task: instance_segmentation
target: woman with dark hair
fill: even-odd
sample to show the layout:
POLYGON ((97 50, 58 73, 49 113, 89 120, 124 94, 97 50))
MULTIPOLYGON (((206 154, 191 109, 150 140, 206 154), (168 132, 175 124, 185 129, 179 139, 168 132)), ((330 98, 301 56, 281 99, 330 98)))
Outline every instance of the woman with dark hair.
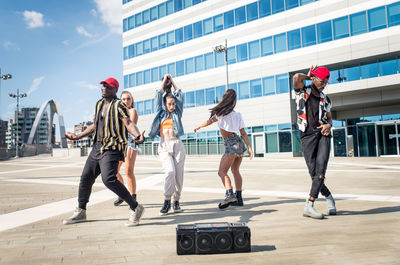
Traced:
MULTIPOLYGON (((128 142, 126 154, 125 159, 125 173, 127 177, 127 186, 132 196, 136 201, 136 181, 134 173, 134 168, 137 154, 138 146, 134 141, 134 137, 128 133, 128 142)), ((129 111, 130 118, 136 125, 138 121, 138 117, 136 109, 134 107, 134 100, 132 94, 126 90, 121 93, 121 101, 126 105, 129 111)), ((120 161, 118 168, 117 179, 124 185, 124 180, 119 172, 123 161, 120 161)), ((118 197, 114 202, 114 206, 119 206, 123 202, 122 198, 118 197)))
POLYGON ((159 156, 163 166, 166 176, 164 188, 164 204, 160 211, 160 215, 166 215, 171 207, 171 197, 174 200, 173 209, 175 213, 182 212, 179 202, 183 184, 183 180, 185 156, 185 151, 184 146, 179 137, 184 134, 182 123, 181 121, 183 109, 183 93, 175 84, 170 74, 166 74, 162 79, 162 84, 160 89, 156 91, 154 106, 155 106, 155 116, 150 129, 149 135, 153 140, 156 136, 160 136, 160 141, 158 149, 159 156), (173 86, 174 91, 170 91, 173 86))
POLYGON ((217 206, 221 209, 227 208, 230 205, 243 206, 242 191, 242 178, 239 170, 242 160, 242 158, 246 150, 245 144, 243 142, 236 132, 240 132, 240 133, 246 144, 248 149, 250 160, 253 156, 253 153, 245 128, 244 122, 241 113, 234 111, 236 103, 236 92, 232 89, 228 89, 223 95, 221 101, 214 107, 211 110, 210 118, 194 129, 195 132, 202 128, 217 122, 222 136, 224 140, 225 149, 225 153, 222 157, 220 163, 218 173, 226 190, 226 198, 217 206), (235 195, 233 192, 231 181, 227 173, 230 168, 234 177, 236 191, 235 195))

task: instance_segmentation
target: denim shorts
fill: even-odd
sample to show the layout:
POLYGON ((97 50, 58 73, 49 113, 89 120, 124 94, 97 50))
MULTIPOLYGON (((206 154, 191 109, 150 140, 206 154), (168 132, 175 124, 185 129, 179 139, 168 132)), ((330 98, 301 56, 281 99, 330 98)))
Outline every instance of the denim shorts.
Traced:
POLYGON ((229 136, 225 138, 224 137, 225 153, 227 155, 232 155, 243 156, 247 149, 243 141, 237 134, 234 133, 229 136))

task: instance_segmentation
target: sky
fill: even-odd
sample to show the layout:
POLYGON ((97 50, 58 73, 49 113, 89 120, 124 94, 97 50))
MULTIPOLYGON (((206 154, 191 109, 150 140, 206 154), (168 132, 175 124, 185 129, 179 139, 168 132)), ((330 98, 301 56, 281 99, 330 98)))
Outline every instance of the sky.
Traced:
MULTIPOLYGON (((94 106, 97 100, 101 98, 101 86, 99 82, 109 77, 115 77, 120 83, 119 93, 123 88, 122 67, 122 20, 121 16, 122 0, 0 0, 0 61, 1 75, 12 74, 12 79, 1 80, 0 97, 0 119, 8 120, 13 118, 16 107, 16 98, 9 97, 9 93, 27 93, 27 97, 20 99, 20 108, 27 107, 39 107, 46 101, 51 99, 60 103, 64 121, 67 131, 72 131, 74 125, 84 121, 93 121, 94 106)), ((57 134, 59 139, 58 114, 54 118, 57 134)))

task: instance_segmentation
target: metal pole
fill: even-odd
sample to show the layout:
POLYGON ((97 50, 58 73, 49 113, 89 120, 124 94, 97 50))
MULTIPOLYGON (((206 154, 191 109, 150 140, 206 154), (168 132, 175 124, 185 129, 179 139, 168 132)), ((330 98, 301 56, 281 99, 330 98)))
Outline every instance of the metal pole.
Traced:
POLYGON ((17 106, 16 123, 16 156, 18 159, 19 155, 19 142, 18 131, 19 115, 19 99, 20 95, 19 94, 19 89, 17 89, 17 106))
POLYGON ((228 70, 228 52, 227 39, 225 39, 225 59, 226 71, 226 75, 227 89, 229 89, 229 85, 228 70))

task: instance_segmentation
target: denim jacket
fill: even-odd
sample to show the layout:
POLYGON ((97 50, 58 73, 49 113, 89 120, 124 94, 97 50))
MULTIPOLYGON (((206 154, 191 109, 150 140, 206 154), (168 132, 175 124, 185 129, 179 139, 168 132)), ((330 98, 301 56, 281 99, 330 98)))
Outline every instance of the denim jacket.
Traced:
MULTIPOLYGON (((160 128, 161 124, 164 120, 168 118, 168 113, 163 102, 163 97, 167 94, 160 90, 156 90, 155 100, 154 104, 155 108, 155 116, 149 131, 149 136, 153 141, 156 136, 160 136, 160 128)), ((171 115, 174 131, 175 136, 178 137, 182 136, 184 133, 183 126, 181 121, 183 110, 183 94, 180 89, 172 92, 175 99, 175 108, 171 115)))

